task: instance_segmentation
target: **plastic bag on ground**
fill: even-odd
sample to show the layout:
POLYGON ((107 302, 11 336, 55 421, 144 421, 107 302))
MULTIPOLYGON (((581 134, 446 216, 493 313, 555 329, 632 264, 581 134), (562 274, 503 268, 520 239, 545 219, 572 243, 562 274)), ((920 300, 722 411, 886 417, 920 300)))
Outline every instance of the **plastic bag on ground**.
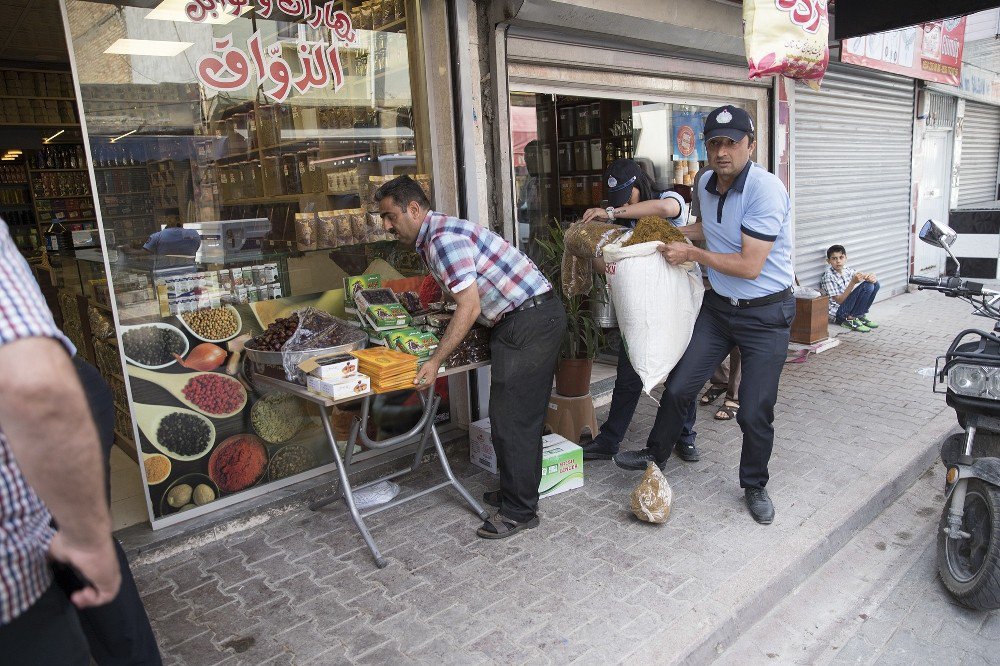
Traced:
POLYGON ((659 524, 666 522, 669 516, 672 502, 672 490, 666 478, 654 463, 649 463, 643 477, 631 494, 631 507, 634 514, 642 521, 659 524))
POLYGON ((748 61, 750 78, 757 78, 779 74, 792 79, 802 80, 815 90, 819 90, 819 85, 827 69, 829 61, 828 37, 829 33, 829 19, 827 9, 827 0, 744 0, 743 8, 745 52, 748 61))
POLYGON ((607 245, 604 249, 608 286, 616 312, 618 324, 629 359, 643 383, 643 390, 648 394, 667 377, 687 348, 702 301, 704 289, 700 268, 693 262, 679 266, 669 265, 658 250, 660 242, 650 242, 626 247, 616 243, 607 245))

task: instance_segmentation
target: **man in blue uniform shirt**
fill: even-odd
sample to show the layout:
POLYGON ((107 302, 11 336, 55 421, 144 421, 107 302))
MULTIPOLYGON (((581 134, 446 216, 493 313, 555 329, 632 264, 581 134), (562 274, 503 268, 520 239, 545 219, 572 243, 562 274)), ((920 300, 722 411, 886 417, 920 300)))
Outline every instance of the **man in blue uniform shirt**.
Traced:
POLYGON ((774 508, 765 488, 768 480, 768 464, 773 444, 773 419, 779 379, 787 354, 790 326, 796 310, 791 288, 793 280, 789 194, 779 179, 749 159, 755 147, 753 120, 743 109, 729 105, 713 110, 706 119, 705 132, 710 170, 700 179, 696 193, 702 214, 700 223, 680 228, 689 239, 706 241, 706 251, 686 243, 671 243, 660 248, 666 260, 674 266, 692 260, 707 266, 712 290, 707 292, 687 350, 667 380, 653 431, 660 433, 660 441, 642 450, 617 453, 614 462, 624 469, 643 470, 650 461, 663 468, 684 421, 687 408, 716 366, 737 346, 742 354, 743 381, 739 389, 740 408, 736 418, 743 432, 740 478, 749 512, 758 523, 770 524, 774 517, 774 508))

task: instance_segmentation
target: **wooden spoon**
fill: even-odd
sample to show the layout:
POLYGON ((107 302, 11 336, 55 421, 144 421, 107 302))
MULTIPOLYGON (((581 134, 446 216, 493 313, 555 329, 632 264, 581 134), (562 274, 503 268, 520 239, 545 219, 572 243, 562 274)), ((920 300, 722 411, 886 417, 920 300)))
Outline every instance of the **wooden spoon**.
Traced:
POLYGON ((186 409, 166 406, 134 403, 136 418, 139 428, 156 449, 165 455, 178 461, 190 461, 200 459, 210 452, 215 444, 216 434, 215 428, 211 421, 198 413, 186 409), (208 445, 201 452, 191 455, 185 455, 179 454, 160 443, 156 436, 161 420, 169 415, 175 413, 187 414, 202 420, 209 428, 208 445))
POLYGON ((203 372, 181 373, 162 373, 135 367, 128 367, 128 376, 139 378, 155 384, 165 389, 179 401, 188 407, 206 416, 214 418, 224 418, 232 416, 238 413, 245 407, 248 397, 246 390, 238 380, 221 373, 203 372), (223 413, 213 413, 206 411, 188 399, 183 392, 184 387, 193 379, 203 375, 212 375, 232 383, 240 392, 241 400, 237 408, 229 412, 223 413))

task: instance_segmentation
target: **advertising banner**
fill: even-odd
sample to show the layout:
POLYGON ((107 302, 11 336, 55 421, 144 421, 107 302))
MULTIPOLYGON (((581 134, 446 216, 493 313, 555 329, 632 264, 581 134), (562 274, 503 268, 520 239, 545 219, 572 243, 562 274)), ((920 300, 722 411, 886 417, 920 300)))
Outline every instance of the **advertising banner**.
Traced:
POLYGON ((851 38, 842 42, 841 61, 883 71, 956 86, 960 85, 966 21, 965 17, 931 22, 892 31, 851 38))

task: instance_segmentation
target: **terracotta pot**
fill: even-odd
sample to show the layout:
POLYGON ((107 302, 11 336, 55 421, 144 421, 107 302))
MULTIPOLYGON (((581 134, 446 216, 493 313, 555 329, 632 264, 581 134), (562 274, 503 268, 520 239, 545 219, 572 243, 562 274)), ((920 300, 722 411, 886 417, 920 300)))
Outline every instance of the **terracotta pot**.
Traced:
POLYGON ((560 359, 558 362, 556 374, 556 393, 566 397, 578 397, 587 395, 590 391, 590 382, 592 371, 593 359, 560 359))

